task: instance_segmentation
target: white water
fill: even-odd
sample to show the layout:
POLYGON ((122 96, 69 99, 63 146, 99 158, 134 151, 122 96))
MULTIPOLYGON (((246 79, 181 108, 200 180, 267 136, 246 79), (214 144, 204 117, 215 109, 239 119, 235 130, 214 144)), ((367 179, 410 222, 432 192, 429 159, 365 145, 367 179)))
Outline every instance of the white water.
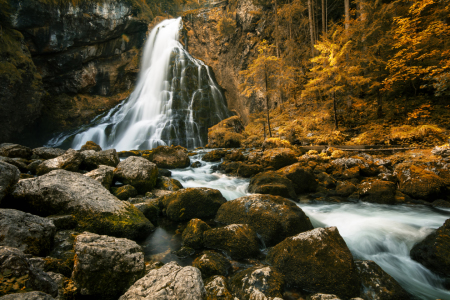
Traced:
POLYGON ((179 32, 182 27, 181 18, 162 21, 152 30, 144 47, 140 74, 135 89, 126 102, 120 104, 108 112, 105 117, 94 119, 91 128, 82 128, 72 134, 62 134, 48 142, 48 146, 57 147, 73 138, 70 148, 79 149, 88 141, 94 141, 104 149, 114 148, 118 151, 136 149, 151 149, 160 145, 181 145, 189 148, 193 148, 206 145, 207 126, 211 126, 230 116, 222 95, 211 76, 209 68, 203 62, 192 57, 183 48, 179 41, 179 32), (199 123, 200 117, 203 121, 203 126, 199 123))
MULTIPOLYGON (((435 229, 443 225, 446 219, 450 218, 450 211, 439 210, 417 205, 412 206, 400 205, 394 206, 364 203, 333 204, 298 204, 309 217, 315 227, 321 227, 336 226, 356 259, 373 260, 384 270, 393 277, 411 294, 421 299, 450 299, 450 292, 442 288, 443 279, 410 258, 409 253, 414 244, 420 241, 435 229)), ((211 171, 211 166, 219 164, 215 163, 202 162, 202 167, 195 169, 191 168, 172 170, 172 176, 177 179, 186 187, 207 187, 219 189, 227 200, 230 200, 247 195, 248 179, 232 177, 211 171)), ((191 157, 191 161, 200 160, 200 155, 191 157)))

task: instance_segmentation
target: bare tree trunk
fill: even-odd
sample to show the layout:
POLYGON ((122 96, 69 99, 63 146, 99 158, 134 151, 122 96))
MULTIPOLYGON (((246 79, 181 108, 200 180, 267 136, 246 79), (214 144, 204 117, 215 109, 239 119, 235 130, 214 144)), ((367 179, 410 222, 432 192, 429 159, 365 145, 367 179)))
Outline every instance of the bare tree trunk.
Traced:
POLYGON ((347 35, 348 33, 348 31, 350 24, 349 25, 350 19, 350 9, 349 0, 344 0, 345 12, 345 28, 347 35))
POLYGON ((279 50, 278 35, 279 37, 278 28, 278 24, 277 7, 277 0, 275 0, 275 32, 276 30, 275 34, 276 50, 277 58, 279 58, 279 50))
POLYGON ((314 35, 315 37, 314 30, 313 14, 312 7, 312 1, 310 0, 308 0, 308 10, 310 29, 311 47, 311 56, 314 57, 314 46, 315 42, 314 35))
POLYGON ((269 136, 272 137, 271 129, 270 124, 269 106, 268 88, 267 73, 267 71, 265 71, 264 76, 265 76, 265 80, 266 96, 266 104, 267 118, 267 122, 268 126, 269 136))
POLYGON ((325 38, 326 34, 326 26, 327 28, 326 21, 326 15, 325 0, 322 0, 322 33, 325 38))
POLYGON ((334 92, 333 97, 333 102, 334 116, 335 130, 338 130, 338 127, 337 112, 336 95, 336 92, 334 92))
POLYGON ((377 94, 377 116, 378 118, 382 118, 383 114, 382 103, 382 96, 379 88, 378 87, 377 94))

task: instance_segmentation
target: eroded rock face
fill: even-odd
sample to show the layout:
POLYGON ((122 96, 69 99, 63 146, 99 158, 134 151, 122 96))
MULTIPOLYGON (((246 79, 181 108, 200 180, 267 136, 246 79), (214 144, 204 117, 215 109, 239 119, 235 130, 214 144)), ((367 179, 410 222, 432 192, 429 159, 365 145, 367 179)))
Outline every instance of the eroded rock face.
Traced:
POLYGON ((153 149, 151 153, 148 157, 150 161, 154 163, 160 168, 170 168, 168 169, 177 168, 182 168, 190 166, 190 161, 189 157, 185 148, 178 146, 174 146, 170 147, 166 146, 158 146, 157 148, 153 149))
POLYGON ((206 299, 207 300, 233 300, 235 299, 231 294, 228 288, 227 283, 227 279, 223 276, 221 276, 217 275, 210 278, 205 281, 206 299))
POLYGON ((83 175, 94 179, 101 183, 106 189, 110 189, 111 185, 113 181, 114 171, 114 167, 104 165, 100 165, 97 169, 91 171, 83 175))
POLYGON ((275 195, 284 197, 289 198, 293 200, 297 200, 297 196, 294 189, 292 182, 283 175, 273 171, 269 171, 267 172, 259 173, 251 178, 250 183, 248 187, 248 192, 253 193, 275 195))
POLYGON ((2 238, 0 241, 0 246, 5 246, 17 248, 25 253, 37 256, 44 256, 49 253, 52 245, 54 236, 56 232, 56 228, 53 223, 53 222, 47 219, 27 213, 13 209, 0 209, 0 235, 2 238))
POLYGON ((359 295, 359 281, 352 255, 336 227, 331 227, 327 228, 319 228, 299 234, 295 236, 287 238, 270 250, 266 260, 285 275, 286 284, 294 285, 313 292, 332 293, 342 297, 346 297, 351 298, 359 295))
POLYGON ((4 196, 13 190, 14 185, 18 182, 20 176, 20 172, 18 168, 10 164, 0 161, 0 203, 4 196))
POLYGON ((147 236, 153 229, 153 225, 146 219, 142 213, 129 203, 121 201, 115 197, 97 181, 87 176, 63 170, 55 170, 47 174, 33 179, 21 180, 15 187, 9 206, 14 208, 18 206, 22 210, 31 212, 41 216, 60 214, 74 214, 80 228, 96 233, 136 239, 147 236))
POLYGON ((275 245, 290 236, 313 229, 313 227, 309 219, 299 207, 290 201, 282 197, 267 195, 249 195, 251 196, 241 197, 223 204, 217 212, 216 221, 221 223, 230 224, 248 224, 253 230, 259 234, 267 246, 275 245))
POLYGON ((38 176, 43 175, 48 173, 53 170, 61 169, 74 172, 78 171, 79 167, 83 160, 83 158, 79 152, 73 149, 69 149, 62 155, 52 159, 47 160, 42 163, 38 166, 36 172, 38 176))
POLYGON ((144 276, 145 271, 144 256, 142 249, 138 244, 131 240, 84 232, 76 237, 75 242, 75 261, 72 279, 82 295, 97 295, 105 297, 112 297, 121 295, 133 284, 139 279, 144 276))
POLYGON ((294 164, 290 165, 277 171, 281 174, 285 176, 292 181, 296 193, 299 194, 311 192, 315 192, 317 185, 316 178, 311 168, 303 166, 299 163, 294 164))
POLYGON ((136 188, 140 194, 144 194, 147 192, 152 190, 155 185, 158 174, 158 169, 155 164, 150 162, 144 158, 140 157, 129 157, 118 164, 116 169, 114 173, 114 178, 119 181, 125 184, 129 184, 136 188))
POLYGON ((158 269, 153 269, 146 275, 135 283, 124 295, 119 298, 119 300, 140 300, 147 299, 170 300, 199 300, 204 298, 206 294, 200 271, 197 268, 188 266, 183 268, 174 262, 171 262, 158 269))
POLYGON ((193 261, 192 265, 200 270, 203 278, 205 279, 215 275, 229 276, 228 275, 231 270, 231 264, 226 257, 219 253, 212 251, 204 251, 201 256, 200 256, 193 261))
POLYGON ((188 224, 186 228, 183 232, 182 237, 183 245, 189 247, 196 249, 200 249, 203 245, 203 233, 212 228, 207 224, 199 219, 191 219, 188 224))

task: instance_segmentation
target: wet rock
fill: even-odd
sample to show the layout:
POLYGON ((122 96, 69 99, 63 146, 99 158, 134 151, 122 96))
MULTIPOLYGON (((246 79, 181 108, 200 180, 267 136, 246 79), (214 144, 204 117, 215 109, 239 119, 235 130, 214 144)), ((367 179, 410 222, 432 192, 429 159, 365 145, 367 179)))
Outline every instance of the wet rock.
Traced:
POLYGON ((212 251, 205 251, 193 261, 192 265, 200 270, 203 278, 205 279, 215 275, 229 276, 228 275, 231 270, 231 264, 226 257, 219 253, 212 251))
POLYGON ((442 194, 445 185, 443 180, 437 175, 433 172, 422 167, 412 165, 408 166, 401 166, 396 169, 398 175, 397 176, 399 180, 399 190, 404 193, 416 199, 423 199, 429 201, 439 198, 442 194))
POLYGON ((30 148, 20 145, 16 144, 2 143, 4 144, 0 144, 0 156, 3 156, 13 158, 19 158, 30 159, 32 155, 32 151, 30 148))
POLYGON ((148 157, 149 160, 154 163, 160 168, 184 168, 190 166, 190 159, 187 153, 186 149, 180 146, 159 146, 151 151, 148 157))
POLYGON ((396 194, 396 186, 393 182, 378 180, 374 180, 372 181, 366 181, 360 184, 359 188, 359 192, 360 200, 367 202, 383 204, 394 204, 396 200, 395 198, 396 194))
POLYGON ((435 231, 429 235, 422 241, 413 246, 410 252, 411 258, 417 261, 429 269, 438 274, 448 277, 450 277, 450 219, 447 219, 444 224, 435 231))
POLYGON ((84 158, 80 168, 86 170, 93 170, 97 168, 101 165, 104 165, 112 167, 117 167, 120 161, 119 157, 115 149, 107 149, 109 150, 98 151, 90 150, 82 151, 80 155, 84 158))
POLYGON ((159 200, 157 199, 149 199, 141 203, 134 204, 135 207, 144 214, 144 215, 150 222, 156 226, 158 223, 158 218, 160 214, 161 211, 159 205, 159 200))
POLYGON ((263 169, 260 165, 256 164, 241 163, 236 171, 238 176, 241 176, 247 178, 251 177, 263 171, 263 169))
POLYGON ((309 219, 299 207, 290 201, 280 196, 264 195, 249 195, 251 196, 241 197, 224 203, 217 212, 216 221, 225 224, 248 224, 261 238, 267 246, 272 246, 282 241, 287 237, 292 236, 305 231, 314 229, 309 219))
POLYGON ((200 161, 196 161, 192 163, 191 166, 193 168, 197 168, 201 167, 201 162, 200 161))
POLYGON ((230 286, 233 293, 238 299, 246 300, 255 299, 272 299, 277 297, 281 300, 284 287, 284 282, 283 275, 270 266, 256 266, 237 273, 230 279, 230 286))
POLYGON ((38 176, 43 175, 48 173, 53 170, 61 169, 75 172, 79 170, 79 167, 83 160, 83 158, 79 152, 72 149, 68 149, 64 154, 53 159, 46 160, 38 166, 36 172, 38 176))
POLYGON ((155 188, 163 190, 176 191, 177 191, 184 188, 180 182, 178 180, 171 178, 163 176, 159 177, 158 177, 155 188))
POLYGON ((195 253, 195 249, 189 247, 183 246, 178 250, 176 251, 171 252, 173 253, 178 257, 184 259, 182 258, 187 258, 189 256, 193 255, 195 253))
POLYGON ((4 275, 6 271, 11 272, 11 278, 17 278, 28 275, 28 279, 25 283, 26 288, 37 291, 40 291, 51 295, 52 296, 57 296, 58 288, 56 284, 49 275, 33 266, 28 260, 23 252, 16 248, 0 246, 0 273, 4 275))
POLYGON ((432 202, 432 206, 438 208, 450 208, 450 203, 449 201, 441 200, 443 199, 440 199, 436 200, 432 202))
POLYGON ((292 199, 293 200, 297 200, 297 196, 295 192, 294 187, 291 181, 284 176, 274 171, 270 171, 266 172, 260 173, 251 178, 250 183, 247 190, 251 193, 265 194, 276 195, 292 199))
POLYGON ((0 161, 0 204, 2 200, 2 199, 13 190, 14 186, 18 181, 20 176, 20 172, 18 168, 10 164, 0 161))
POLYGON ((105 188, 109 190, 112 184, 113 180, 114 172, 115 168, 110 166, 105 165, 101 165, 96 169, 91 171, 83 175, 94 179, 101 183, 105 188))
POLYGON ((0 246, 5 246, 17 248, 26 253, 38 256, 43 256, 50 252, 51 247, 53 243, 53 239, 57 229, 51 220, 13 209, 0 209, 0 246))
POLYGON ((299 194, 311 192, 315 192, 317 187, 316 178, 311 168, 303 166, 301 163, 295 163, 295 164, 282 168, 278 172, 283 175, 287 177, 288 179, 292 181, 296 193, 299 194))
POLYGON ((43 160, 52 159, 62 155, 67 151, 62 149, 56 148, 44 147, 40 147, 32 150, 33 154, 33 158, 40 159, 45 159, 43 160))
POLYGON ((111 188, 111 191, 114 196, 121 200, 126 200, 132 197, 134 197, 138 195, 138 193, 136 189, 133 186, 129 185, 125 185, 120 187, 114 188, 116 187, 111 188))
POLYGON ((345 242, 339 233, 336 227, 331 227, 327 228, 319 228, 299 234, 293 237, 289 237, 271 249, 268 254, 267 261, 272 264, 275 268, 285 275, 285 280, 287 284, 314 292, 331 293, 335 294, 341 297, 351 297, 359 295, 359 281, 352 255, 345 242))
POLYGON ((320 185, 328 189, 334 189, 336 186, 337 181, 331 176, 328 174, 324 172, 322 172, 317 174, 317 178, 319 182, 319 186, 320 185))
POLYGON ((102 148, 94 142, 92 141, 87 141, 81 148, 80 150, 82 151, 86 150, 101 151, 102 151, 102 148))
POLYGON ((191 219, 183 232, 182 237, 183 245, 194 248, 195 249, 200 249, 203 245, 203 233, 212 228, 207 224, 199 219, 191 219))
POLYGON ((226 151, 218 149, 219 150, 213 150, 211 151, 206 153, 202 158, 203 161, 210 162, 216 162, 221 160, 227 153, 226 151))
POLYGON ((208 230, 204 232, 204 246, 208 248, 223 251, 235 259, 249 258, 259 254, 259 247, 256 234, 247 224, 233 224, 227 226, 208 230))
POLYGON ((11 198, 8 202, 9 207, 16 208, 42 216, 62 214, 74 214, 80 228, 101 234, 105 234, 134 239, 146 237, 155 227, 145 218, 143 214, 130 204, 116 198, 97 181, 83 175, 63 170, 55 170, 47 174, 33 179, 22 180, 16 186, 11 198))
POLYGON ((152 190, 155 185, 158 174, 158 169, 156 165, 141 157, 129 157, 123 161, 119 163, 114 173, 114 179, 119 181, 125 184, 129 184, 133 186, 137 189, 139 193, 145 194, 147 192, 152 190))
POLYGON ((0 297, 1 300, 53 300, 56 299, 51 296, 51 295, 38 291, 32 291, 34 292, 21 293, 11 294, 0 297))
POLYGON ((141 248, 138 244, 131 240, 84 232, 76 237, 75 244, 75 261, 72 279, 79 290, 81 295, 95 295, 103 297, 117 297, 123 294, 132 285, 139 279, 144 276, 145 270, 144 255, 141 248))
POLYGON ((165 213, 170 220, 177 221, 185 221, 194 218, 213 217, 221 205, 227 201, 218 190, 206 188, 187 188, 172 193, 161 198, 160 201, 165 213))
POLYGON ((158 177, 164 176, 167 177, 171 177, 171 171, 166 169, 160 168, 158 168, 158 177))
POLYGON ((232 151, 227 153, 225 156, 225 160, 230 161, 244 161, 245 159, 245 157, 241 150, 232 150, 232 151))
POLYGON ((200 271, 196 268, 189 266, 183 268, 174 262, 171 262, 158 269, 153 269, 146 275, 135 283, 124 295, 119 298, 119 300, 142 300, 147 299, 170 300, 174 299, 181 300, 186 300, 203 299, 206 293, 200 271))
POLYGON ((261 164, 267 167, 272 167, 277 170, 284 167, 298 162, 295 152, 293 150, 286 148, 276 148, 274 149, 270 149, 265 151, 261 159, 261 164))
POLYGON ((347 197, 351 195, 357 191, 358 189, 355 185, 348 181, 343 181, 345 182, 338 182, 338 183, 336 187, 336 191, 337 195, 344 197, 347 197))
POLYGON ((373 261, 368 260, 366 261, 354 261, 361 281, 361 297, 365 299, 382 300, 394 300, 411 299, 413 295, 410 295, 399 285, 397 281, 388 274, 373 261))
POLYGON ((233 297, 228 289, 227 282, 226 278, 223 276, 219 276, 217 275, 210 278, 209 278, 205 281, 206 299, 207 300, 234 300, 235 298, 233 297))

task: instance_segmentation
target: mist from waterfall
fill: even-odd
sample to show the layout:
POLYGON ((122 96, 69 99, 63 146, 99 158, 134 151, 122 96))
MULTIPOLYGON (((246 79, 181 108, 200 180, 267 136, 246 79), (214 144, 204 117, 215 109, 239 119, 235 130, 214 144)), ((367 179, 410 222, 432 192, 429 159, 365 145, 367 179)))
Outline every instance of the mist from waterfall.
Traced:
POLYGON ((151 149, 161 145, 179 145, 189 148, 204 146, 207 142, 207 128, 212 126, 231 115, 225 104, 225 100, 219 88, 213 79, 210 69, 203 62, 192 57, 183 47, 179 41, 179 35, 183 22, 179 19, 164 20, 151 31, 143 50, 142 65, 135 88, 127 100, 110 110, 105 116, 94 119, 88 128, 81 128, 69 134, 63 134, 49 141, 47 146, 55 147, 63 145, 78 149, 88 141, 93 141, 105 149, 114 148, 118 150, 145 149, 151 149))

